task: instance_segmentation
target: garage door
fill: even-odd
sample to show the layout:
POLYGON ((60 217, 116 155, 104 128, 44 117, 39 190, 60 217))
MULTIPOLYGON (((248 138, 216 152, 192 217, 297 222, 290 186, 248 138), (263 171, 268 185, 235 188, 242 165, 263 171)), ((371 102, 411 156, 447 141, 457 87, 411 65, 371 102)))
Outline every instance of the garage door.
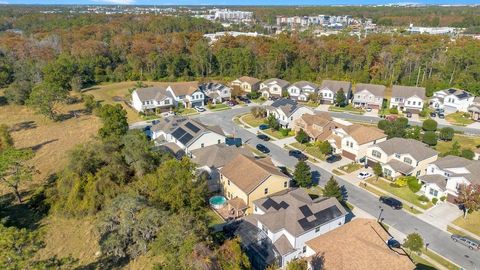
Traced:
POLYGON ((356 155, 347 151, 343 150, 342 152, 342 156, 343 156, 349 159, 354 160, 356 159, 356 155))
POLYGON ((447 194, 447 201, 454 204, 457 204, 456 200, 457 198, 456 196, 449 194, 447 194))
POLYGON ((198 102, 192 102, 192 107, 199 107, 203 106, 203 103, 200 101, 196 101, 198 102))
POLYGON ((368 159, 367 160, 367 165, 370 167, 372 167, 376 165, 378 163, 372 160, 368 159))

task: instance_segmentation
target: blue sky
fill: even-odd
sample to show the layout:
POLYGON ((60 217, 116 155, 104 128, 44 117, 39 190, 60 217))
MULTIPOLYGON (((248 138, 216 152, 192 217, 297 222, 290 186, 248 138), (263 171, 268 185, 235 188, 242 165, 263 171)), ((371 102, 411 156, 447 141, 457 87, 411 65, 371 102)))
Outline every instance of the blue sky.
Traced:
MULTIPOLYGON (((286 0, 149 0, 151 1, 145 0, 0 0, 0 3, 15 4, 95 4, 126 4, 149 5, 350 5, 373 4, 383 4, 403 2, 407 2, 408 1, 382 0, 302 0, 298 1, 286 0)), ((417 3, 428 4, 480 4, 480 0, 425 0, 421 1, 413 1, 417 3)))

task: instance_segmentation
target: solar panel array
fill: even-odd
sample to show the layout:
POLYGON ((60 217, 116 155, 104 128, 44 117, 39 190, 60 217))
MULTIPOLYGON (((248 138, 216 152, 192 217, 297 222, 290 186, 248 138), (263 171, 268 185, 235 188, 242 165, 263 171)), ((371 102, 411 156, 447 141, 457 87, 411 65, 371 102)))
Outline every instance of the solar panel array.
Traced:
POLYGON ((270 198, 267 198, 263 204, 262 205, 264 208, 268 210, 268 209, 273 207, 275 210, 284 209, 288 208, 290 206, 284 201, 280 202, 282 203, 278 203, 270 198))
POLYGON ((300 211, 302 211, 302 213, 307 214, 312 213, 312 215, 310 215, 306 216, 298 221, 298 222, 302 228, 306 231, 330 221, 335 219, 341 216, 342 215, 341 211, 336 207, 338 206, 332 206, 330 207, 313 214, 310 209, 306 210, 305 208, 302 210, 303 207, 309 207, 305 205, 305 206, 300 207, 300 211), (313 215, 316 218, 312 221, 308 221, 308 217, 311 217, 313 215))
POLYGON ((184 125, 193 132, 196 133, 201 130, 200 129, 200 128, 193 124, 194 123, 188 122, 184 125))

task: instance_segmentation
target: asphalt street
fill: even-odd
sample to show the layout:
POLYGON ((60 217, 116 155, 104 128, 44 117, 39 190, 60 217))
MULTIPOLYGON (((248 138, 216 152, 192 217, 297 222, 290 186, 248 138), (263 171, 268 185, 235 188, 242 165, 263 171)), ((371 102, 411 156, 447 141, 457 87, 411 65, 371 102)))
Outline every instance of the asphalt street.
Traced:
MULTIPOLYGON (((437 228, 402 210, 394 210, 384 205, 379 203, 377 198, 365 190, 350 183, 339 177, 335 176, 338 182, 346 188, 347 194, 347 199, 350 203, 374 216, 378 217, 380 213, 380 207, 384 208, 382 215, 385 223, 403 233, 408 234, 415 232, 421 234, 427 244, 429 244, 429 248, 440 254, 466 269, 480 269, 480 251, 471 251, 466 247, 453 242, 450 238, 450 234, 437 228)), ((250 132, 236 125, 232 122, 232 118, 236 115, 250 111, 250 107, 244 107, 242 108, 228 110, 217 113, 211 113, 194 116, 197 119, 206 124, 218 125, 222 127, 224 131, 237 137, 242 138, 243 142, 255 147, 257 143, 262 143, 270 149, 270 156, 275 160, 290 168, 294 167, 297 161, 295 158, 288 156, 288 152, 280 147, 272 143, 262 141, 250 132)), ((332 113, 333 116, 349 120, 377 122, 378 118, 355 115, 344 113, 332 113)), ((318 181, 320 185, 324 185, 331 175, 328 171, 320 167, 310 164, 312 170, 318 177, 318 181)))

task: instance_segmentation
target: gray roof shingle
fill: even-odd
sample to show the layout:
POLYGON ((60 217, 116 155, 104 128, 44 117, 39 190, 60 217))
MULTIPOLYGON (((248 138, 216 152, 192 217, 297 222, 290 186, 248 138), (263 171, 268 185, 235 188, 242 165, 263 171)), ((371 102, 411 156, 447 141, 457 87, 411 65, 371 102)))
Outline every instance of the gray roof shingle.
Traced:
POLYGON ((394 138, 381 142, 375 145, 382 149, 383 151, 389 155, 392 155, 396 153, 401 154, 409 154, 418 161, 424 160, 431 157, 438 155, 438 152, 429 147, 425 144, 421 142, 414 139, 394 138))
POLYGON ((346 81, 328 80, 323 80, 321 85, 320 88, 321 89, 327 88, 333 92, 336 93, 341 89, 343 89, 344 93, 348 93, 351 89, 351 82, 346 81))
POLYGON ((394 85, 392 88, 392 97, 396 97, 409 98, 413 96, 416 96, 422 99, 422 100, 426 99, 426 91, 424 87, 403 86, 399 85, 394 85))
POLYGON ((367 90, 374 95, 378 97, 384 97, 385 92, 386 88, 384 85, 371 84, 367 84, 359 83, 361 84, 356 84, 355 88, 355 92, 358 92, 363 90, 367 90))

